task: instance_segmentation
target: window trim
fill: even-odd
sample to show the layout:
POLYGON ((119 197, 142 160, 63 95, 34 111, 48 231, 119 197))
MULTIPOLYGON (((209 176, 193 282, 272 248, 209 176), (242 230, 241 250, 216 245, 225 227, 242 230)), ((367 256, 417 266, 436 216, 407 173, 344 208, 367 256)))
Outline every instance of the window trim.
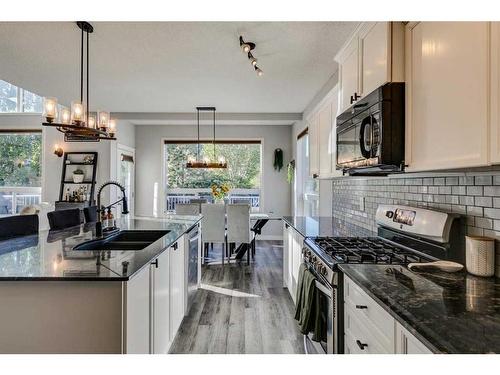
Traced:
POLYGON ((35 93, 31 91, 18 86, 7 81, 1 80, 2 81, 13 86, 17 88, 16 97, 16 110, 13 112, 0 112, 0 115, 17 115, 22 114, 41 115, 43 112, 43 101, 44 97, 35 93), (25 91, 30 92, 30 93, 39 97, 42 99, 42 111, 40 112, 27 112, 25 111, 24 100, 25 91))
MULTIPOLYGON (((172 140, 168 139, 170 140, 164 140, 164 144, 199 144, 197 143, 204 144, 210 144, 214 143, 214 141, 212 140, 200 140, 199 142, 196 140, 188 140, 184 139, 180 140, 172 140)), ((222 140, 218 139, 220 140, 216 140, 215 139, 215 144, 261 144, 263 143, 259 140, 222 140)))
POLYGON ((42 133, 42 130, 40 129, 0 129, 0 134, 17 134, 36 133, 42 133))

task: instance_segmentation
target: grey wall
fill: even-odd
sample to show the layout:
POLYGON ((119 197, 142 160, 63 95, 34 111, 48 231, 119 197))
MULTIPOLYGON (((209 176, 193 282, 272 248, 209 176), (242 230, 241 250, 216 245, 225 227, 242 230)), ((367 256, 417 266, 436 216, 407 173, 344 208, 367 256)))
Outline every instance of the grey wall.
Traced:
POLYGON ((332 181, 333 193, 333 216, 375 231, 375 214, 378 204, 399 204, 457 213, 466 217, 467 229, 467 234, 493 237, 500 240, 500 172, 479 172, 475 174, 471 172, 458 174, 429 174, 407 175, 403 178, 399 177, 358 178, 354 177, 336 179, 332 181), (360 198, 365 198, 365 211, 360 210, 360 198))
MULTIPOLYGON (((218 139, 261 139, 263 143, 263 166, 262 189, 263 194, 262 211, 267 212, 273 211, 276 215, 290 215, 290 187, 286 180, 286 172, 285 168, 278 172, 273 169, 274 149, 281 148, 284 152, 284 165, 288 163, 292 155, 291 144, 291 126, 282 125, 278 126, 264 125, 222 125, 217 128, 218 139)), ((160 190, 162 182, 162 161, 163 139, 196 139, 196 128, 191 125, 136 125, 135 130, 136 160, 136 215, 152 216, 155 202, 160 209, 160 201, 163 197, 159 189, 155 197, 155 183, 160 190)), ((281 223, 267 223, 263 234, 269 236, 281 236, 281 223)), ((201 126, 201 138, 211 139, 212 128, 208 126, 201 126)))

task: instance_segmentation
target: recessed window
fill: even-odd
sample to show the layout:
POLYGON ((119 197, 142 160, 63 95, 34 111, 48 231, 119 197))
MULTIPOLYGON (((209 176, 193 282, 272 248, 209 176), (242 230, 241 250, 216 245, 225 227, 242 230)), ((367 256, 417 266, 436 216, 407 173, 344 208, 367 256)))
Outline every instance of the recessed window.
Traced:
POLYGON ((43 109, 43 98, 40 96, 27 90, 22 89, 5 81, 0 80, 0 113, 42 113, 43 109))
MULTIPOLYGON (((228 165, 227 169, 196 169, 186 168, 186 163, 189 157, 197 158, 198 146, 197 142, 175 141, 167 141, 165 145, 166 205, 166 211, 174 211, 176 203, 189 203, 191 199, 205 199, 209 202, 213 201, 210 187, 214 184, 228 183, 230 190, 228 198, 229 202, 248 202, 254 211, 258 210, 260 206, 261 186, 261 145, 259 141, 252 142, 248 141, 218 141, 215 145, 215 156, 224 158, 228 165)), ((214 152, 213 143, 200 143, 200 160, 206 157, 213 158, 214 152)))

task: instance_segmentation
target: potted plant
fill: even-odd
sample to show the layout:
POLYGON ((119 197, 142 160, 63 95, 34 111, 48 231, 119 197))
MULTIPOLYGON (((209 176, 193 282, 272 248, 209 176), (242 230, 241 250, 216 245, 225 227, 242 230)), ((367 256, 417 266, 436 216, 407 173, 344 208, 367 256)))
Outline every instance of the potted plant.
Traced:
POLYGON ((73 173, 73 182, 76 183, 82 183, 84 179, 85 175, 84 171, 81 169, 76 169, 73 173))
POLYGON ((220 184, 214 184, 211 186, 211 190, 213 198, 216 203, 223 202, 224 200, 228 195, 230 189, 228 184, 224 183, 220 184))

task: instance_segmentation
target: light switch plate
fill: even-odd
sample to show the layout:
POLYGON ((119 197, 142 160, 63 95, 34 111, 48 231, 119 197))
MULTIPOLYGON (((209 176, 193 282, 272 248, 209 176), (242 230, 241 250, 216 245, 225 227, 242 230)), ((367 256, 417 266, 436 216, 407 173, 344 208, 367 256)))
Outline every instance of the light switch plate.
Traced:
POLYGON ((361 211, 365 211, 365 197, 360 197, 359 200, 359 210, 361 211))

